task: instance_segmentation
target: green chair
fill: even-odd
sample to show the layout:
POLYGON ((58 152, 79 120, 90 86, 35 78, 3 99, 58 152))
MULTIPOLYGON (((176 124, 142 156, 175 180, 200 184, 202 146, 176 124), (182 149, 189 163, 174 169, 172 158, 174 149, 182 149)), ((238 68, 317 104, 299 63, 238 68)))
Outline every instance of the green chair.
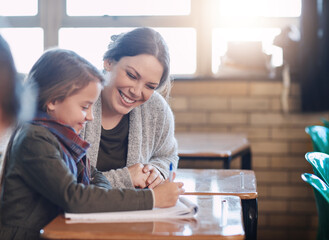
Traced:
POLYGON ((319 152, 321 152, 329 154, 329 128, 323 127, 325 126, 319 126, 316 125, 312 126, 308 126, 305 128, 305 132, 311 136, 312 142, 314 151, 319 152))
POLYGON ((303 180, 312 186, 313 188, 314 193, 316 202, 318 217, 319 223, 318 221, 317 240, 329 240, 329 188, 327 184, 318 177, 312 174, 308 173, 303 173, 301 176, 303 180))
POLYGON ((319 152, 309 152, 305 154, 305 158, 312 166, 314 174, 320 178, 329 186, 329 155, 325 153, 319 152))

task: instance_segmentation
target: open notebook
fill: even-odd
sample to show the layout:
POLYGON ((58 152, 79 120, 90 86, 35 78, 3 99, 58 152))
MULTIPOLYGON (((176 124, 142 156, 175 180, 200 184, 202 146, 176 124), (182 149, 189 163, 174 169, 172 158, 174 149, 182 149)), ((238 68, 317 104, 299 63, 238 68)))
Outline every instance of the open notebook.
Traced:
POLYGON ((160 220, 171 219, 178 219, 193 218, 198 210, 198 206, 186 198, 180 197, 175 206, 167 208, 154 208, 151 210, 125 211, 117 212, 86 213, 65 213, 66 223, 70 223, 93 222, 97 223, 104 222, 125 222, 148 221, 160 220))

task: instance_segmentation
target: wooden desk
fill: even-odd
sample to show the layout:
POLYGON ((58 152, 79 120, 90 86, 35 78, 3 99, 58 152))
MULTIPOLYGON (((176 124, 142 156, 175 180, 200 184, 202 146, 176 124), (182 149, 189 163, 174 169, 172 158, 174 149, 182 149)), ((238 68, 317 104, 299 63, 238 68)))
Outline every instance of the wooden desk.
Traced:
POLYGON ((242 222, 241 202, 238 196, 233 196, 189 195, 188 198, 198 204, 199 210, 195 219, 159 221, 154 222, 114 223, 82 223, 70 224, 66 223, 64 218, 61 214, 45 227, 41 232, 41 237, 47 239, 103 239, 132 240, 140 239, 147 240, 154 239, 169 240, 192 239, 205 239, 209 240, 214 239, 224 239, 237 240, 244 239, 244 232, 242 222), (227 224, 221 227, 223 220, 221 217, 221 204, 222 200, 226 200, 228 204, 227 224))
POLYGON ((224 169, 229 169, 231 160, 239 156, 241 157, 241 169, 252 169, 251 158, 251 149, 248 140, 244 135, 232 133, 202 133, 188 132, 186 133, 174 133, 178 143, 178 154, 181 160, 205 159, 210 160, 224 160, 224 169))
POLYGON ((204 195, 235 195, 241 198, 246 239, 250 239, 257 240, 257 234, 258 210, 257 198, 258 196, 256 178, 253 170, 222 169, 178 169, 176 175, 175 181, 180 181, 184 183, 185 193, 187 195, 193 194, 204 195), (240 174, 242 171, 243 175, 240 174))

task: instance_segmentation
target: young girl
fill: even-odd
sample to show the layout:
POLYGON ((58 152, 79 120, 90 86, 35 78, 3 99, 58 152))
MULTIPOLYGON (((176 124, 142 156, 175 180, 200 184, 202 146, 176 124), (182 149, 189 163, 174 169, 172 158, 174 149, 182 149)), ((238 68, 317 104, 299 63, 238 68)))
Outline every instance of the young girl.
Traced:
POLYGON ((0 233, 0 239, 37 239, 42 228, 60 213, 65 212, 74 212, 78 213, 150 209, 154 206, 159 207, 167 207, 175 204, 179 195, 183 193, 182 183, 167 182, 152 190, 138 190, 110 189, 110 185, 106 178, 94 168, 90 169, 89 161, 85 157, 89 144, 81 139, 78 135, 86 122, 93 119, 92 108, 99 95, 104 81, 102 77, 92 65, 72 51, 54 49, 45 52, 32 68, 29 74, 27 82, 34 85, 38 90, 37 104, 38 112, 34 120, 18 128, 10 141, 5 159, 5 168, 2 186, 0 213, 1 220, 0 233))
POLYGON ((169 52, 165 42, 161 35, 153 29, 142 27, 113 37, 103 58, 104 64, 105 76, 109 82, 102 92, 100 99, 96 102, 94 110, 95 121, 88 123, 82 133, 85 140, 91 143, 91 149, 87 152, 92 165, 96 166, 98 170, 103 172, 114 187, 138 188, 153 188, 168 178, 170 162, 176 168, 178 164, 177 144, 174 135, 174 116, 167 102, 157 91, 170 84, 169 72, 170 64, 169 52))

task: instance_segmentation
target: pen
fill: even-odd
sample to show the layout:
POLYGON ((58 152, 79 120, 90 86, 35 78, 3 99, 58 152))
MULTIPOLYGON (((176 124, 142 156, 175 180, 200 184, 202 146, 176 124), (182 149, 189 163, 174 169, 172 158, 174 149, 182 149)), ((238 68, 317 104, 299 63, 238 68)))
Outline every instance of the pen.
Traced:
POLYGON ((169 181, 172 182, 173 180, 173 164, 171 161, 169 168, 169 181))

